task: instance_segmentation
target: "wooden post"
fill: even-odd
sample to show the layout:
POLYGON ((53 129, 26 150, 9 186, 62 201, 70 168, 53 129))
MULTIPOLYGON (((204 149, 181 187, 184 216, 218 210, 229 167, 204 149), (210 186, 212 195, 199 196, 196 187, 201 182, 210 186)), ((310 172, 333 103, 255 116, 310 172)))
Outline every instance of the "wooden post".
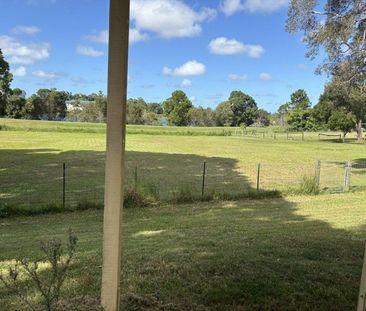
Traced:
POLYGON ((345 192, 349 191, 350 185, 350 183, 351 169, 352 165, 350 160, 345 163, 344 179, 344 183, 343 190, 345 192))
POLYGON ((205 185, 206 169, 206 161, 204 161, 203 165, 202 180, 202 198, 204 197, 205 185))
POLYGON ((315 178, 316 176, 316 185, 318 191, 320 186, 320 181, 321 165, 321 161, 319 160, 317 160, 316 165, 315 178))
POLYGON ((261 167, 260 162, 257 166, 257 181, 256 186, 257 192, 259 192, 260 178, 260 169, 261 167))
POLYGON ((119 311, 120 299, 121 250, 121 231, 123 200, 124 182, 125 144, 126 124, 126 108, 127 86, 128 58, 129 28, 130 0, 110 0, 109 43, 108 74, 107 130, 106 172, 105 179, 105 199, 103 233, 103 254, 101 299, 102 305, 105 311, 119 311))
POLYGON ((67 164, 63 163, 63 179, 62 196, 62 203, 63 209, 65 209, 66 203, 66 165, 67 164))
POLYGON ((365 249, 363 265, 361 277, 359 294, 358 299, 357 311, 365 311, 366 309, 366 249, 365 249))

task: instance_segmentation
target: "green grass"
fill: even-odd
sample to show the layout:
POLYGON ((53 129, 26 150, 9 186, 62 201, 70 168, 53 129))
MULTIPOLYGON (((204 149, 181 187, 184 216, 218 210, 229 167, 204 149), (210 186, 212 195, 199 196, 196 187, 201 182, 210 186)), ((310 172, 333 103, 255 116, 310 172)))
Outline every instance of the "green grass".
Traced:
MULTIPOLYGON (((123 223, 123 281, 122 286, 123 310, 332 310, 355 310, 366 234, 364 206, 365 192, 354 193, 313 196, 296 196, 274 199, 192 204, 151 208, 125 210, 123 223)), ((99 297, 101 270, 102 211, 93 210, 88 211, 31 217, 20 217, 0 220, 0 267, 4 267, 17 257, 24 256, 36 259, 38 241, 52 237, 65 238, 69 227, 74 229, 79 238, 77 259, 73 266, 63 296, 70 297, 86 294, 99 297)), ((22 310, 15 297, 0 286, 0 303, 2 310, 22 310)))
MULTIPOLYGON (((351 190, 366 187, 365 168, 365 145, 352 142, 345 144, 328 141, 306 140, 307 141, 233 136, 165 135, 133 134, 129 131, 127 137, 127 183, 129 187, 134 185, 136 168, 140 187, 165 201, 173 200, 177 196, 177 192, 189 189, 191 197, 200 197, 201 191, 203 162, 207 161, 206 194, 212 196, 216 194, 230 194, 235 196, 256 187, 257 163, 261 163, 260 188, 264 190, 278 190, 288 193, 294 193, 293 189, 300 186, 304 176, 314 176, 316 159, 341 161, 354 160, 361 165, 352 171, 351 190)), ((105 139, 104 125, 76 123, 8 120, 2 119, 0 123, 4 122, 11 127, 17 125, 15 130, 0 131, 0 204, 27 206, 62 205, 62 163, 66 162, 66 204, 72 206, 88 201, 94 204, 103 203, 105 139)), ((330 165, 322 167, 321 188, 340 188, 343 182, 344 168, 340 165, 330 165)), ((130 128, 152 129, 174 131, 194 131, 199 134, 203 128, 172 128, 135 126, 130 128)))

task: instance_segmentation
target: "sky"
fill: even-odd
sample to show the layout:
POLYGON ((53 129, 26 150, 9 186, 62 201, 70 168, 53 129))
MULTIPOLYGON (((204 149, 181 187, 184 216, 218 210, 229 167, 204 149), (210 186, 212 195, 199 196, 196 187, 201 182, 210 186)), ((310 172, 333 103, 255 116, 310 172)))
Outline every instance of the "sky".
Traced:
MULTIPOLYGON (((315 105, 327 80, 327 76, 318 76, 314 72, 321 59, 310 60, 305 56, 306 48, 301 40, 302 34, 290 34, 285 31, 288 0, 131 0, 128 97, 133 98, 143 97, 147 102, 163 102, 175 89, 182 89, 196 106, 215 108, 221 102, 227 99, 233 90, 241 90, 254 98, 260 108, 273 112, 282 104, 288 101, 292 92, 300 88, 304 88, 315 105)), ((106 94, 108 41, 108 18, 109 0, 1 0, 2 15, 0 22, 0 46, 14 76, 12 87, 24 89, 29 97, 40 88, 55 88, 75 93, 95 93, 101 90, 106 94)))

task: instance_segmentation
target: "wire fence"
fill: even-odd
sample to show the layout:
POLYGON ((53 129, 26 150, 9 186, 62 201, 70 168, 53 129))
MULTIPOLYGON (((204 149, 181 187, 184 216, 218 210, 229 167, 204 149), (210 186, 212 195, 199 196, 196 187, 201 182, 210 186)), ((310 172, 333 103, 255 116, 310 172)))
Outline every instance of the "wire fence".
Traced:
MULTIPOLYGON (((304 177, 314 177, 320 191, 340 192, 366 189, 366 160, 340 161, 318 161, 312 166, 297 167, 289 165, 286 169, 282 166, 273 166, 264 164, 250 165, 239 165, 230 159, 210 158, 205 160, 187 157, 183 159, 177 159, 167 164, 162 160, 150 162, 128 159, 126 173, 126 188, 140 190, 162 201, 169 201, 186 194, 198 198, 207 195, 217 194, 234 196, 257 190, 277 190, 287 193, 300 187, 304 177)), ((0 205, 8 205, 29 208, 42 205, 73 206, 84 203, 103 204, 104 192, 104 159, 90 161, 84 158, 83 160, 64 162, 49 162, 33 165, 22 162, 0 168, 0 205)))

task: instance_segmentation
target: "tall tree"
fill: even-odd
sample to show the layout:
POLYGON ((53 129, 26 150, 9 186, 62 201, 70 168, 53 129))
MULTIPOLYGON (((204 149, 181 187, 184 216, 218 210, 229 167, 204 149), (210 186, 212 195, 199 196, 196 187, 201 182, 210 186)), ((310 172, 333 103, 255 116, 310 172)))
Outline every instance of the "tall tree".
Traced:
POLYGON ((12 95, 11 94, 11 90, 10 85, 12 81, 13 77, 10 71, 8 62, 5 61, 5 60, 2 52, 0 48, 0 117, 5 115, 6 113, 6 107, 8 96, 12 95))
POLYGON ((172 93, 171 97, 166 100, 163 104, 164 112, 170 124, 178 126, 183 126, 188 125, 189 121, 189 111, 193 106, 191 102, 183 91, 177 90, 172 93))
POLYGON ((144 122, 144 115, 146 111, 147 107, 146 102, 141 98, 137 98, 139 99, 128 99, 127 104, 127 123, 130 124, 143 124, 144 122))
POLYGON ((242 124, 249 126, 254 123, 257 116, 257 109, 258 111, 257 105, 254 99, 250 96, 240 91, 232 91, 228 100, 230 104, 231 109, 233 113, 233 119, 232 126, 238 126, 242 124))
POLYGON ((286 105, 288 112, 287 123, 295 130, 310 130, 314 129, 314 121, 312 117, 311 110, 310 111, 311 104, 307 94, 304 89, 299 89, 291 94, 290 103, 289 101, 286 105))
POLYGON ((350 82, 353 84, 364 83, 366 72, 366 4, 365 0, 326 0, 323 9, 318 10, 318 1, 314 0, 291 0, 289 6, 287 23, 286 28, 288 32, 295 32, 299 31, 304 33, 304 41, 308 47, 308 56, 314 58, 318 53, 321 47, 325 49, 327 55, 322 64, 318 67, 317 72, 324 72, 341 77, 343 82, 350 82))

